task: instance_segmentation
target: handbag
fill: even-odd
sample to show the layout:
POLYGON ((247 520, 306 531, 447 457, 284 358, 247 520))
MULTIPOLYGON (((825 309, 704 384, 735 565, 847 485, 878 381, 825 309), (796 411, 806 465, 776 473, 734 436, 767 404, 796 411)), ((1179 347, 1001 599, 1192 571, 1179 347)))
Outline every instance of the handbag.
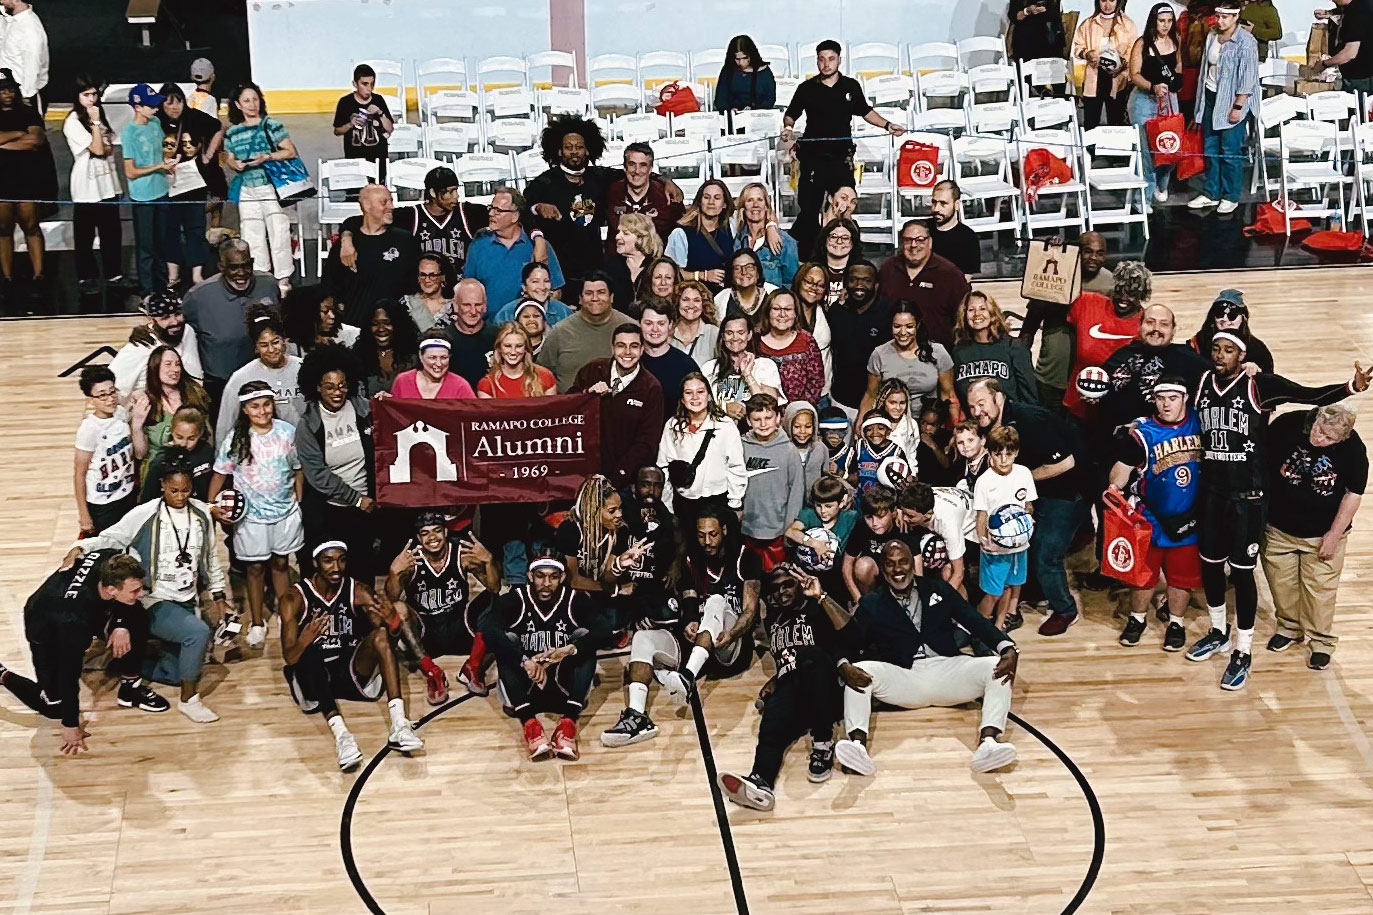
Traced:
POLYGON ((712 428, 706 432, 696 454, 690 462, 678 459, 669 462, 668 471, 669 480, 676 489, 681 490, 689 488, 694 483, 697 470, 703 460, 716 430, 712 428))
MULTIPOLYGON (((1297 205, 1280 197, 1275 201, 1262 204, 1257 208, 1255 222, 1241 230, 1247 238, 1262 235, 1284 235, 1289 233, 1288 222, 1284 217, 1284 210, 1293 211, 1298 209, 1297 205)), ((1311 222, 1304 218, 1294 216, 1290 220, 1290 232, 1308 231, 1312 228, 1311 222)))
POLYGON ((662 86, 659 91, 659 103, 655 109, 657 113, 664 116, 691 113, 701 111, 700 106, 694 94, 689 87, 681 86, 679 81, 674 80, 662 86))
MULTIPOLYGON (((261 164, 276 192, 279 202, 283 204, 292 204, 299 200, 316 196, 317 190, 304 163, 298 156, 288 160, 268 160, 261 164)), ((271 144, 263 124, 261 128, 270 150, 271 144)))
POLYGON ((1201 173, 1205 167, 1203 155, 1204 145, 1201 129, 1198 124, 1194 124, 1181 134, 1181 145, 1176 166, 1176 178, 1180 181, 1185 181, 1201 173))
POLYGON ((1022 277, 1021 296, 1027 299, 1044 301, 1069 306, 1080 295, 1081 289, 1079 246, 1068 244, 1055 244, 1045 240, 1031 240, 1027 254, 1025 272, 1022 277))
POLYGON ((897 187, 930 190, 938 180, 938 146, 912 140, 904 142, 900 147, 898 158, 897 187))
POLYGON ((1178 164, 1182 157, 1182 137, 1186 130, 1183 115, 1172 110, 1171 102, 1166 98, 1158 101, 1156 116, 1145 121, 1146 134, 1154 168, 1178 164))
POLYGON ((1026 195, 1030 203, 1034 203, 1041 188, 1048 185, 1067 183, 1072 181, 1072 172, 1066 161, 1041 146, 1029 150, 1025 155, 1023 165, 1026 195))
POLYGON ((1152 525, 1117 489, 1107 489, 1103 496, 1105 511, 1103 515, 1103 543, 1101 561, 1101 569, 1104 574, 1135 588, 1145 587, 1152 576, 1147 561, 1152 535, 1152 525))

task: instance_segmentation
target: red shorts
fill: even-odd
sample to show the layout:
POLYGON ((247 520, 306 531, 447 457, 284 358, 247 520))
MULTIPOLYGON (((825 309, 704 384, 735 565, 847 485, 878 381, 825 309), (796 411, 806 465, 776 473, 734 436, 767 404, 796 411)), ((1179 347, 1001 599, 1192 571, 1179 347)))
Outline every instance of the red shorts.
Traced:
POLYGON ((1152 588, 1158 584, 1161 572, 1170 587, 1188 590, 1195 590, 1202 587, 1201 562, 1197 544, 1175 547, 1163 547, 1152 544, 1149 548, 1146 561, 1150 572, 1150 578, 1145 587, 1152 588))
POLYGON ((763 572, 769 572, 778 565, 786 561, 785 536, 769 540, 761 540, 749 537, 744 537, 745 547, 759 558, 763 572))

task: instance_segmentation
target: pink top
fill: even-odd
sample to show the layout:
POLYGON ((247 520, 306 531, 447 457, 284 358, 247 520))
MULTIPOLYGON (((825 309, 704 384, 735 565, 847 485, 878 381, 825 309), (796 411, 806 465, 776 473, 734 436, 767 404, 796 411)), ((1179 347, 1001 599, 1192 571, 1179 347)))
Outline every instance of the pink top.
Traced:
MULTIPOLYGON (((443 377, 438 394, 432 399, 441 400, 475 398, 475 394, 467 381, 459 375, 449 372, 443 377)), ((393 397, 404 399, 423 399, 417 384, 418 368, 399 373, 393 382, 391 393, 393 397)))

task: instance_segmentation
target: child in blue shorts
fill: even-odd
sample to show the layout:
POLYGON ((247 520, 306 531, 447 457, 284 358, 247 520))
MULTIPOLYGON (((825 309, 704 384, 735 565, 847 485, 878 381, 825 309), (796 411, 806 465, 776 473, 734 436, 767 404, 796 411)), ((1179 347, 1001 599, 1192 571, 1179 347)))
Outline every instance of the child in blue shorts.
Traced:
POLYGON ((990 431, 987 442, 990 471, 982 474, 974 485, 973 505, 981 551, 979 582, 983 595, 978 608, 984 617, 993 618, 997 628, 1004 628, 1008 614, 1017 604, 1020 588, 1026 581, 1028 565, 1027 556, 1033 525, 1030 513, 1037 493, 1030 469, 1016 462, 1020 443, 1018 432, 1012 427, 1001 426, 990 431))

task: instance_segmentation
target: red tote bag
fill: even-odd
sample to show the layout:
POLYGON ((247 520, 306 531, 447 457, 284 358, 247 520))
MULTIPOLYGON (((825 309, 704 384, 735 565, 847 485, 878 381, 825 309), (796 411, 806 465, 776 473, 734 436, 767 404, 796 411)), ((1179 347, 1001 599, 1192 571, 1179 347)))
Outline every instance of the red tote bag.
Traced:
POLYGON ((1102 573, 1135 588, 1146 587, 1151 575, 1147 560, 1152 534, 1152 525, 1118 490, 1108 489, 1103 498, 1106 509, 1103 516, 1103 544, 1101 562, 1102 573))
POLYGON ((675 80, 662 86, 659 91, 659 103, 656 107, 656 112, 662 116, 685 114, 700 111, 700 106, 693 92, 687 87, 683 87, 675 80))
POLYGON ((1183 136, 1186 130, 1183 115, 1172 110, 1171 102, 1165 99, 1158 102, 1156 116, 1145 121, 1146 134, 1154 167, 1160 167, 1178 164, 1182 157, 1183 136))
POLYGON ((1176 178, 1180 181, 1185 181, 1203 172, 1205 167, 1203 155, 1204 145, 1201 130, 1199 125, 1194 124, 1181 135, 1181 153, 1176 165, 1176 178))
POLYGON ((898 187, 912 189, 931 190, 938 180, 938 147, 917 141, 906 141, 899 149, 897 179, 898 187))

